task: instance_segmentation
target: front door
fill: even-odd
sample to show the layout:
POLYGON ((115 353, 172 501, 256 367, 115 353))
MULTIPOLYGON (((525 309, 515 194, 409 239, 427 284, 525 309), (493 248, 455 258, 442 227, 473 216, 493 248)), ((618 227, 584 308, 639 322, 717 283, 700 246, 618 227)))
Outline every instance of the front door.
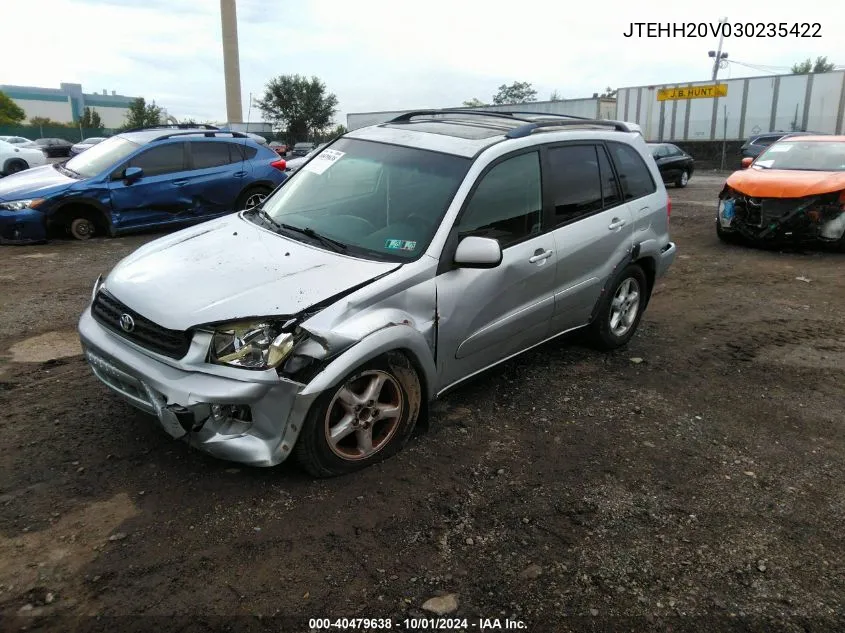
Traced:
MULTIPOLYGON (((497 239, 503 251, 503 260, 497 267, 488 269, 448 268, 437 277, 438 334, 437 359, 440 389, 445 387, 541 341, 546 338, 554 305, 553 294, 556 255, 553 236, 544 231, 539 153, 535 150, 507 158, 497 163, 481 177, 453 229, 459 239, 472 235, 497 239)), ((454 248, 446 247, 441 267, 450 264, 454 255, 454 248)))
POLYGON ((183 221, 192 217, 192 200, 187 185, 189 176, 184 142, 171 142, 153 146, 139 153, 116 170, 109 184, 113 210, 113 224, 117 230, 136 228, 183 221), (123 171, 129 167, 140 167, 143 171, 142 177, 131 183, 123 178, 123 171))

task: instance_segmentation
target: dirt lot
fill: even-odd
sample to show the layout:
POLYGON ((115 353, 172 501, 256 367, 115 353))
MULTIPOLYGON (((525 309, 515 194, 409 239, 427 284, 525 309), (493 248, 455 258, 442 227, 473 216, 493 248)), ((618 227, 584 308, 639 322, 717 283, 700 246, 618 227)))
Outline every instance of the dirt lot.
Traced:
POLYGON ((659 285, 639 332, 627 349, 606 356, 580 346, 578 341, 554 342, 503 365, 434 405, 431 427, 395 459, 354 476, 314 482, 293 467, 247 469, 192 453, 98 384, 79 355, 74 329, 95 277, 152 236, 0 249, 0 452, 0 611, 4 630, 244 630, 307 631, 309 617, 395 617, 420 616, 422 603, 438 594, 457 593, 457 617, 511 619, 535 631, 660 630, 708 631, 843 630, 845 480, 845 257, 828 253, 762 252, 720 244, 712 222, 720 177, 701 174, 684 190, 673 190, 672 224, 680 255, 669 275, 659 285))

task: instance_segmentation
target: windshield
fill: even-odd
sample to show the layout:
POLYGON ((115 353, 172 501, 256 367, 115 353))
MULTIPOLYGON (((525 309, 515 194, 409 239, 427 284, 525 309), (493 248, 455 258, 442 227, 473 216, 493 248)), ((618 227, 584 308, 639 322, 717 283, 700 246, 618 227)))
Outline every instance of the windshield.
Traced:
POLYGON ((138 148, 140 145, 121 137, 112 137, 94 145, 89 149, 65 163, 65 168, 85 177, 93 177, 115 166, 138 148))
POLYGON ((754 166, 771 169, 822 171, 845 171, 845 142, 829 141, 804 142, 797 140, 782 141, 772 145, 754 162, 754 166))
POLYGON ((90 137, 92 138, 87 138, 82 141, 81 140, 81 144, 96 144, 104 140, 104 138, 100 137, 90 137))
MULTIPOLYGON (((276 193, 264 201, 263 209, 275 222, 301 229, 308 229, 347 245, 350 254, 402 261, 415 260, 426 250, 470 164, 470 159, 417 149, 351 139, 340 139, 311 159, 290 177, 276 193)), ((308 237, 282 228, 280 232, 293 238, 308 241, 308 237)))

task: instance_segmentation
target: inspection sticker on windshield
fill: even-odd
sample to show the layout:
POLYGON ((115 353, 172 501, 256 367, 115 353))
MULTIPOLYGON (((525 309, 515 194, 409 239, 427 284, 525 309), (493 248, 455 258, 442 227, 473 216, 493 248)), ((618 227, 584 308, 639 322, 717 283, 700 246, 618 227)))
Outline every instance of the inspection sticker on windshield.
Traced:
POLYGON ((318 174, 322 174, 338 160, 344 156, 345 152, 329 149, 325 149, 303 166, 303 169, 318 174))
POLYGON ((385 248, 388 249, 397 250, 412 251, 416 249, 416 241, 412 241, 393 239, 387 239, 385 242, 385 248))

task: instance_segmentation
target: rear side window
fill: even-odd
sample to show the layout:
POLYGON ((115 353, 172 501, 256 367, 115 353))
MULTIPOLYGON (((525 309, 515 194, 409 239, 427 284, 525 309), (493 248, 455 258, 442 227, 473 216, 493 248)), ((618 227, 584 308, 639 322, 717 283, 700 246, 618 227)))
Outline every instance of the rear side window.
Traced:
POLYGON ((204 142, 191 142, 189 145, 191 149, 194 169, 205 169, 229 164, 232 160, 230 153, 229 144, 224 142, 206 141, 204 142))
POLYGON ((656 185, 647 166, 638 152, 632 147, 626 144, 611 141, 608 145, 613 160, 616 166, 621 182, 623 194, 626 201, 643 197, 656 192, 656 185))
POLYGON ((595 145, 574 145, 552 148, 548 152, 550 171, 548 175, 549 185, 552 191, 554 210, 554 222, 556 226, 570 222, 599 210, 602 208, 602 189, 598 157, 595 145))
POLYGON ((185 169, 185 160, 182 142, 154 146, 135 157, 129 162, 128 167, 140 167, 143 171, 145 177, 160 175, 182 171, 185 169))
POLYGON ((503 248, 541 232, 542 196, 539 153, 532 152, 507 159, 494 167, 484 176, 476 189, 459 222, 460 237, 472 235, 497 239, 503 248))
POLYGON ((244 160, 250 160, 256 156, 258 150, 255 147, 241 143, 227 143, 230 149, 231 162, 238 162, 244 160))

